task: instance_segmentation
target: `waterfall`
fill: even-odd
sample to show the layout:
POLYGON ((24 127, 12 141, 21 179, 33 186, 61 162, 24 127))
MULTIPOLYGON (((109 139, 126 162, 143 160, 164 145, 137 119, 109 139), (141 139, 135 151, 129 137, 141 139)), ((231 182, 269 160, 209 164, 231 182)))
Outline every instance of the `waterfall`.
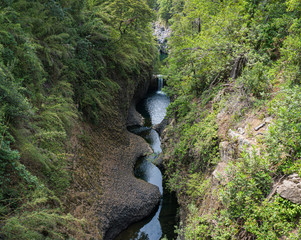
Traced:
POLYGON ((158 78, 158 91, 161 91, 163 87, 163 75, 159 75, 157 76, 158 78))

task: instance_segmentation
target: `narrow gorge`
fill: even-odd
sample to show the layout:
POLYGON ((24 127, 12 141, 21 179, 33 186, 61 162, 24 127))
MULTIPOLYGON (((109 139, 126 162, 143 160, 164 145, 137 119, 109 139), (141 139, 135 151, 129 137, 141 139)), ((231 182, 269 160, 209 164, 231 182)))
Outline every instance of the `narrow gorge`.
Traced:
POLYGON ((243 240, 301 240, 301 1, 299 0, 48 0, 1 0, 0 5, 0 240, 243 240))

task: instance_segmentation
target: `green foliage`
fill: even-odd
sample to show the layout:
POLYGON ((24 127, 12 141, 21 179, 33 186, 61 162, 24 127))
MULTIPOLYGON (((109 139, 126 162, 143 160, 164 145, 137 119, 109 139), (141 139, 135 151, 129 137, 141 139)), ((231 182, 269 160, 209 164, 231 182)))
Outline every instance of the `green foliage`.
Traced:
POLYGON ((283 76, 285 79, 287 81, 300 84, 301 68, 300 70, 301 62, 301 57, 299 53, 300 53, 301 47, 301 39, 300 35, 301 31, 300 30, 301 22, 300 17, 293 20, 292 24, 289 29, 290 34, 289 35, 284 41, 283 48, 281 49, 282 57, 280 60, 281 62, 279 63, 283 70, 284 71, 283 76))
POLYGON ((210 236, 211 227, 208 220, 209 220, 206 216, 200 217, 202 216, 198 216, 198 209, 193 205, 189 205, 189 210, 190 212, 188 221, 188 225, 185 229, 185 239, 191 240, 196 239, 205 240, 203 239, 208 239, 210 236))
POLYGON ((1 161, 0 166, 0 185, 3 186, 9 179, 10 174, 8 170, 8 169, 12 167, 12 164, 15 164, 15 161, 19 159, 19 157, 20 157, 18 152, 11 149, 10 147, 10 143, 14 140, 12 136, 8 133, 8 128, 1 120, 0 125, 0 134, 1 138, 0 143, 0 157, 1 161))
POLYGON ((219 153, 218 128, 216 120, 217 113, 223 106, 224 101, 221 98, 220 101, 213 104, 212 109, 205 109, 206 103, 211 100, 215 93, 219 92, 219 87, 215 87, 212 94, 204 93, 202 99, 198 103, 194 102, 192 105, 190 101, 197 101, 194 99, 185 98, 185 95, 177 98, 168 108, 168 114, 174 114, 177 124, 171 128, 168 129, 168 138, 166 144, 167 151, 163 154, 169 159, 165 163, 167 167, 166 172, 169 178, 169 187, 174 190, 181 192, 184 191, 188 191, 190 195, 201 197, 198 193, 204 186, 197 185, 197 189, 194 189, 192 179, 188 183, 182 175, 183 169, 193 176, 198 177, 197 173, 201 171, 201 172, 216 164, 219 158, 219 153))
MULTIPOLYGON (((217 211, 217 215, 211 214, 207 216, 200 216, 191 213, 189 216, 190 220, 185 228, 185 234, 192 239, 196 236, 205 236, 215 239, 232 239, 235 234, 242 230, 245 231, 258 239, 267 239, 272 240, 281 239, 285 237, 289 239, 298 239, 298 235, 291 230, 298 228, 298 219, 300 218, 301 210, 300 206, 278 196, 266 198, 270 194, 272 183, 272 176, 278 175, 284 173, 289 174, 300 171, 300 147, 301 139, 299 139, 300 121, 300 88, 296 86, 292 88, 284 88, 270 104, 270 113, 275 115, 276 119, 269 129, 266 137, 262 143, 266 147, 261 149, 260 153, 255 149, 243 152, 240 159, 230 163, 227 175, 227 184, 219 189, 220 198, 225 208, 223 211, 217 211), (213 226, 212 223, 213 218, 218 223, 213 226)), ((187 193, 195 198, 201 197, 203 193, 198 193, 188 188, 187 193)))
MULTIPOLYGON (((187 122, 184 120, 179 130, 175 131, 180 131, 181 135, 178 142, 174 147, 173 153, 173 157, 179 159, 184 165, 188 165, 190 170, 194 171, 198 169, 205 169, 209 165, 214 162, 218 155, 218 151, 217 130, 217 126, 215 120, 216 115, 214 114, 203 113, 203 116, 200 116, 201 120, 197 123, 191 125, 191 122, 187 122), (195 159, 196 161, 192 160, 195 159)), ((197 113, 193 111, 189 114, 194 114, 197 113)), ((186 117, 189 118, 190 116, 186 117)))
POLYGON ((222 212, 220 216, 216 216, 208 214, 209 215, 200 215, 196 206, 192 204, 188 206, 189 210, 189 214, 186 225, 183 230, 178 233, 183 234, 185 238, 190 240, 199 239, 206 240, 204 239, 226 240, 233 239, 233 238, 237 232, 237 230, 232 223, 228 216, 223 212, 222 212), (217 224, 214 228, 212 222, 216 222, 217 224))
MULTIPOLYGON (((161 7, 159 15, 171 24, 172 34, 169 40, 169 54, 162 72, 168 77, 166 91, 173 101, 168 110, 168 115, 174 119, 172 128, 168 129, 165 155, 170 187, 183 196, 203 201, 203 173, 211 172, 213 164, 217 162, 218 128, 215 120, 221 110, 222 102, 227 100, 227 90, 239 94, 239 100, 248 106, 229 120, 234 127, 246 111, 258 112, 258 104, 263 110, 269 99, 277 95, 270 103, 269 115, 275 117, 275 121, 269 127, 267 136, 259 141, 260 154, 256 151, 241 154, 240 159, 231 162, 225 186, 221 186, 217 191, 224 209, 213 210, 206 216, 196 208, 191 209, 184 230, 185 239, 238 239, 245 234, 244 238, 269 239, 299 239, 293 230, 299 227, 296 223, 300 217, 300 207, 277 196, 267 198, 271 190, 273 178, 297 172, 300 176, 301 159, 300 92, 300 43, 300 1, 293 0, 267 1, 239 0, 238 1, 175 0, 171 1, 160 1, 161 7), (219 86, 223 87, 222 96, 218 95, 219 86)), ((219 118, 222 129, 224 120, 219 118)), ((223 109, 222 116, 228 109, 223 109)))
POLYGON ((281 197, 277 196, 273 202, 263 201, 262 205, 252 205, 253 209, 253 213, 249 217, 246 222, 245 225, 246 230, 257 236, 257 239, 267 239, 271 240, 274 239, 278 239, 284 236, 288 237, 291 230, 296 227, 296 218, 300 216, 301 210, 300 205, 294 204, 287 200, 282 199, 281 197))
POLYGON ((236 2, 230 1, 197 1, 185 0, 183 8, 177 8, 171 20, 173 33, 169 41, 170 52, 164 74, 169 76, 168 80, 169 92, 179 97, 186 95, 200 96, 202 92, 221 82, 234 82, 249 95, 260 97, 265 93, 270 91, 272 86, 271 76, 272 72, 272 62, 280 58, 280 53, 287 55, 278 62, 283 64, 291 75, 300 72, 298 58, 299 40, 299 20, 295 11, 287 11, 287 4, 283 1, 260 2, 256 3, 252 1, 242 0, 236 2))
POLYGON ((258 156, 254 148, 252 154, 245 152, 242 156, 242 161, 238 163, 231 163, 228 175, 230 179, 225 188, 221 193, 221 197, 223 202, 226 206, 228 211, 231 218, 245 218, 251 214, 253 210, 253 206, 260 202, 267 196, 270 191, 272 180, 269 169, 270 165, 268 161, 259 155, 258 156))
POLYGON ((21 92, 24 92, 24 88, 22 86, 22 82, 20 79, 19 81, 14 79, 10 71, 0 62, 0 105, 1 117, 8 119, 12 121, 20 117, 28 117, 30 114, 29 109, 30 111, 30 105, 28 101, 21 92))
POLYGON ((62 195, 70 185, 71 175, 69 170, 70 160, 73 156, 69 151, 71 130, 79 119, 104 126, 105 123, 115 118, 122 107, 116 105, 121 94, 131 95, 131 88, 138 85, 139 81, 148 78, 156 51, 150 23, 154 15, 150 7, 154 7, 155 2, 151 0, 89 0, 85 1, 73 0, 56 0, 46 1, 16 0, 16 1, 0 1, 0 182, 1 186, 0 197, 0 214, 5 223, 3 229, 8 239, 64 239, 77 234, 69 223, 79 221, 66 214, 49 200, 41 209, 38 205, 27 206, 36 201, 62 195), (42 197, 26 197, 41 188, 51 191, 42 197))
POLYGON ((63 214, 63 209, 61 209, 61 204, 58 198, 54 197, 52 192, 48 190, 43 186, 40 186, 29 196, 28 203, 23 205, 22 211, 15 216, 8 219, 2 229, 2 233, 9 239, 70 239, 70 235, 76 233, 79 237, 83 232, 82 227, 85 221, 74 218, 71 214, 63 214), (50 205, 56 205, 56 208, 50 209, 50 205))
POLYGON ((259 239, 280 239, 285 236, 291 239, 297 239, 297 235, 291 234, 292 229, 296 229, 301 209, 299 205, 283 199, 278 196, 270 200, 265 198, 270 191, 271 181, 271 176, 285 173, 290 174, 296 172, 300 173, 300 125, 300 87, 284 88, 270 104, 270 112, 276 116, 276 121, 269 127, 268 134, 264 140, 265 148, 259 157, 255 151, 251 154, 243 154, 242 162, 232 164, 228 173, 229 181, 226 186, 221 192, 222 201, 226 205, 228 214, 234 219, 243 219, 245 229, 254 235, 259 239))
POLYGON ((253 54, 250 53, 247 57, 248 61, 243 71, 241 76, 237 81, 238 84, 243 86, 245 90, 246 90, 248 94, 252 94, 259 98, 263 96, 265 95, 263 94, 270 91, 272 86, 271 83, 268 72, 269 69, 267 65, 269 61, 268 61, 266 57, 253 54))
POLYGON ((15 177, 23 179, 29 188, 37 187, 38 183, 37 178, 33 176, 30 172, 27 171, 24 165, 19 162, 20 156, 19 152, 15 150, 12 150, 10 146, 13 141, 14 143, 14 139, 8 131, 9 127, 4 124, 2 119, 0 117, 0 137, 1 135, 0 144, 0 184, 1 188, 0 195, 0 201, 6 200, 6 195, 9 196, 11 191, 10 186, 11 188, 12 180, 15 177))
POLYGON ((159 6, 159 14, 160 18, 166 22, 166 24, 171 17, 172 17, 172 10, 173 0, 158 0, 159 6))
POLYGON ((279 166, 279 170, 287 174, 294 172, 300 173, 301 144, 301 104, 300 87, 293 87, 295 88, 285 89, 275 98, 271 104, 271 113, 276 114, 277 118, 276 122, 270 127, 266 141, 267 141, 269 158, 274 162, 274 164, 279 166))
POLYGON ((203 179, 203 176, 199 173, 193 173, 195 174, 191 174, 190 178, 187 183, 187 189, 186 193, 194 199, 198 199, 204 197, 205 195, 206 189, 207 191, 210 187, 210 180, 208 179, 203 179))
POLYGON ((3 228, 3 232, 8 239, 22 239, 26 240, 35 239, 66 239, 66 233, 60 233, 62 226, 66 226, 63 228, 69 228, 68 223, 74 221, 79 221, 70 215, 63 216, 60 212, 51 211, 47 210, 41 210, 36 212, 25 212, 19 216, 13 217, 8 220, 3 228))

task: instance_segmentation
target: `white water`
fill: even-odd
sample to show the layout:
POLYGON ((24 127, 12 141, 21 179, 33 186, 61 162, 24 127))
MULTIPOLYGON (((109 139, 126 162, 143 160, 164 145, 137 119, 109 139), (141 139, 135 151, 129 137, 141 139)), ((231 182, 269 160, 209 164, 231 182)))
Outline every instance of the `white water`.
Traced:
POLYGON ((163 88, 164 80, 163 79, 163 75, 159 75, 157 76, 158 78, 158 90, 160 93, 163 88))

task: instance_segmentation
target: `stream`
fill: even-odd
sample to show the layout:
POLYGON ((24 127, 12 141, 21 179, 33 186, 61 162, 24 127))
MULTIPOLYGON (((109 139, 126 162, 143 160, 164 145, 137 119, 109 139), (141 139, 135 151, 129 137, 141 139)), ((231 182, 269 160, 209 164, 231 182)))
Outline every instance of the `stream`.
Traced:
POLYGON ((163 79, 158 79, 158 91, 154 92, 149 92, 146 97, 137 106, 137 110, 145 119, 145 124, 141 127, 133 127, 129 128, 130 131, 144 138, 151 146, 154 152, 151 156, 143 157, 137 161, 134 172, 135 176, 159 187, 161 194, 161 199, 157 210, 155 213, 139 222, 133 224, 121 233, 119 235, 115 240, 158 240, 164 237, 170 240, 175 239, 176 235, 174 232, 174 226, 178 223, 176 218, 178 205, 175 195, 167 190, 164 183, 160 169, 153 164, 153 163, 161 152, 161 144, 159 134, 151 127, 160 123, 164 118, 166 114, 166 109, 170 102, 169 98, 161 91, 163 84, 163 79))

